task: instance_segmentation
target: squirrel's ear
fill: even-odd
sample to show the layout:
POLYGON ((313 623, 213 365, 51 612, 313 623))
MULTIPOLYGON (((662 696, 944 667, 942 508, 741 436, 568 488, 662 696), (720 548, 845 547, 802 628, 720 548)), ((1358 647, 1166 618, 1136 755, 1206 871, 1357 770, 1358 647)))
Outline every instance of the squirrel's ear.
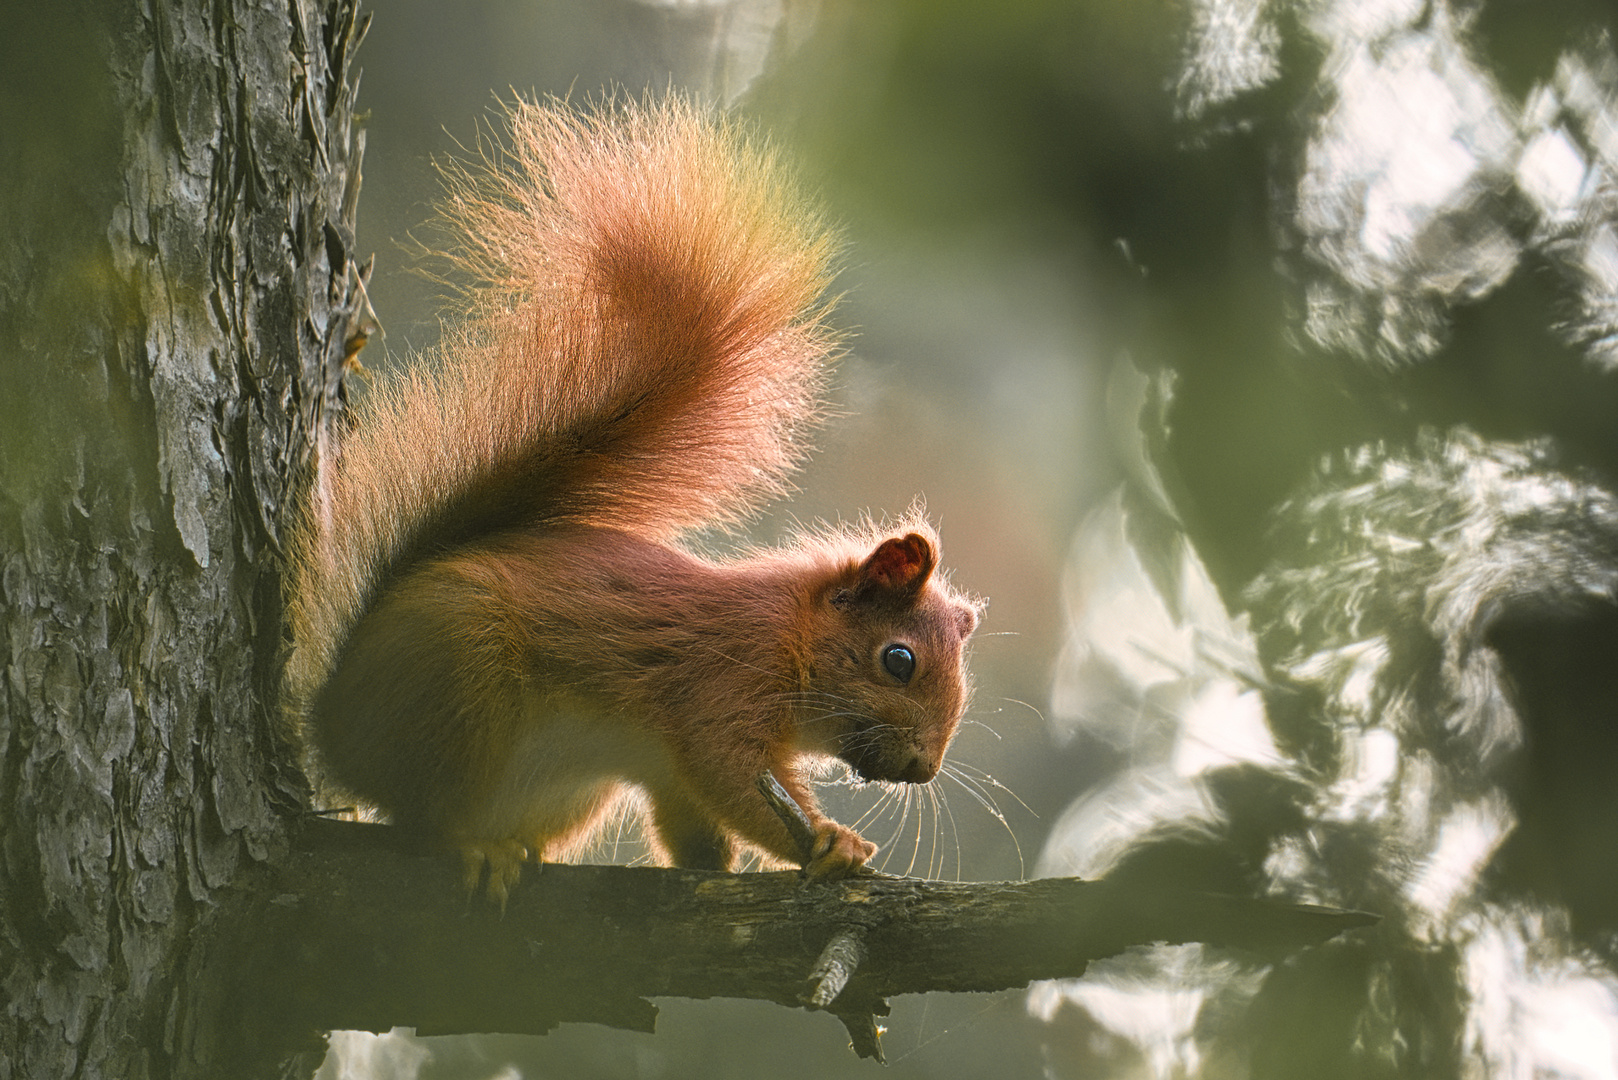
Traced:
POLYGON ((919 592, 931 575, 937 563, 937 554, 933 543, 921 533, 911 533, 901 538, 891 538, 882 542, 859 568, 856 593, 860 595, 880 594, 895 598, 908 598, 919 592))

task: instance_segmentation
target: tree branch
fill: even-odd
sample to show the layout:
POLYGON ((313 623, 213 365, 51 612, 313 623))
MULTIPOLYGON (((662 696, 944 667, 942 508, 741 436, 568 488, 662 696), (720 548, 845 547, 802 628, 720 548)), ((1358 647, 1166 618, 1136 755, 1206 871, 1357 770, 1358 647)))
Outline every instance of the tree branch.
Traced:
POLYGON ((549 865, 527 869, 504 912, 464 891, 456 858, 411 850, 392 827, 310 820, 280 879, 257 893, 248 923, 256 929, 234 960, 245 1044, 284 1051, 335 1028, 381 1031, 405 1024, 424 1034, 472 1032, 544 1033, 564 1021, 587 1021, 650 1032, 657 1012, 647 997, 738 997, 825 1008, 845 1021, 862 1056, 880 1056, 876 1022, 891 994, 937 991, 995 991, 1083 973, 1089 962, 1143 943, 1200 941, 1276 957, 1377 920, 1367 914, 1216 895, 1152 893, 1103 881, 1051 879, 1017 883, 959 884, 869 875, 832 883, 807 883, 795 872, 733 874, 645 867, 549 865))

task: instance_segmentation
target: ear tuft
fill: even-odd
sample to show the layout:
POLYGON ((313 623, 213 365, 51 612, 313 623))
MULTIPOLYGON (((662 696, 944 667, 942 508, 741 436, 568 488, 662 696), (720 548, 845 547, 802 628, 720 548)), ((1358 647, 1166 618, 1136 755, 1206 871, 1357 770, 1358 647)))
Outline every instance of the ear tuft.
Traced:
POLYGON ((878 593, 895 598, 908 598, 919 592, 931 575, 937 563, 937 553, 933 544, 925 535, 912 532, 901 538, 891 538, 882 542, 860 567, 858 592, 866 595, 878 593))

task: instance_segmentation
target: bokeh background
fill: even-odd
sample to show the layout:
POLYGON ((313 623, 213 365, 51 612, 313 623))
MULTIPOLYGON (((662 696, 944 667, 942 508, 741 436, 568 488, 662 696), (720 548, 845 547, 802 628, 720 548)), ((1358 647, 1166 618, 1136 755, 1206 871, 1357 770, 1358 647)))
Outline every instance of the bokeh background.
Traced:
MULTIPOLYGON (((359 244, 378 253, 371 298, 388 333, 372 368, 432 350, 441 298, 409 254, 437 186, 430 160, 476 144, 505 95, 686 90, 751 117, 793 156, 847 239, 839 320, 857 334, 837 381, 838 412, 795 496, 755 528, 765 542, 806 521, 899 511, 924 496, 956 582, 991 600, 972 655, 979 692, 952 754, 966 775, 902 806, 838 787, 827 800, 884 846, 890 871, 978 881, 1070 872, 1362 907, 1384 914, 1380 928, 1273 968, 1195 947, 1146 950, 1028 993, 898 998, 885 1045, 893 1077, 1618 1077, 1618 784, 1618 431, 1618 77, 1612 4, 1596 0, 1021 0, 998 4, 781 0, 373 0, 360 100, 369 115, 359 244)), ((322 1075, 397 1077, 831 1077, 865 1075, 834 1019, 748 1003, 666 1001, 654 1037, 575 1025, 541 1039, 337 1035, 322 1075)))

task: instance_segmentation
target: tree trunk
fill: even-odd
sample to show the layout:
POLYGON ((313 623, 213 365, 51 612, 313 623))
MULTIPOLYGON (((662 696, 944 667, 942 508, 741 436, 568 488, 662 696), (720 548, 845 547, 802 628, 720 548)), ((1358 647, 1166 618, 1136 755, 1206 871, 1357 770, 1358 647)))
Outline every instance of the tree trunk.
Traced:
POLYGON ((203 1032, 207 925, 245 869, 275 861, 285 847, 285 824, 307 796, 273 712, 281 655, 279 539, 319 414, 327 407, 363 295, 350 255, 360 142, 351 127, 350 55, 362 32, 353 0, 87 0, 9 6, 0 38, 0 721, 0 1077, 129 1077, 206 1074, 212 1052, 203 1032))

